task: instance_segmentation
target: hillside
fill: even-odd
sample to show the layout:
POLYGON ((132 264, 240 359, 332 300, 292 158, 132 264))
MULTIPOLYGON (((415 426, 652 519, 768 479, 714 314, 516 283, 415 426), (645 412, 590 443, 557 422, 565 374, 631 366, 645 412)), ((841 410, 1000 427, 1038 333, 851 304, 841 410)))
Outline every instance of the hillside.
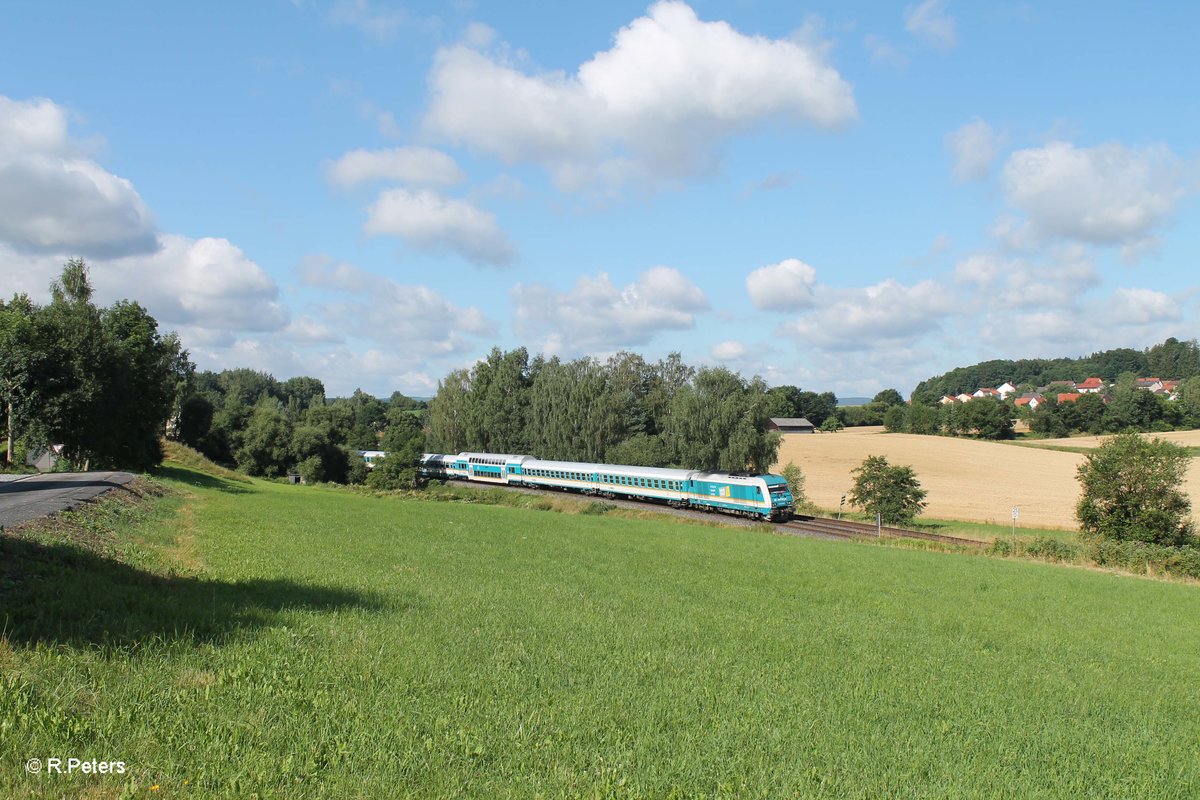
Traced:
POLYGON ((1039 386, 1058 380, 1081 381, 1088 377, 1097 376, 1112 384, 1122 373, 1133 373, 1139 376, 1153 375, 1163 379, 1183 380, 1200 374, 1200 347, 1195 340, 1182 341, 1171 338, 1144 350, 1121 348, 1097 352, 1085 357, 1074 358, 991 360, 954 369, 921 382, 914 389, 912 397, 915 402, 930 403, 947 394, 970 393, 981 387, 996 387, 1007 381, 1018 386, 1025 384, 1039 386))
MULTIPOLYGON (((1020 524, 1037 527, 1075 529, 1074 508, 1079 493, 1076 471, 1084 456, 1079 454, 959 438, 886 433, 879 427, 846 429, 835 434, 795 435, 786 436, 775 469, 791 460, 802 467, 807 480, 807 492, 811 500, 824 508, 837 508, 842 494, 848 491, 853 481, 851 471, 870 455, 885 455, 894 463, 912 465, 928 495, 927 517, 984 522, 1007 523, 1013 505, 1020 507, 1020 524)), ((1200 468, 1192 467, 1186 484, 1195 509, 1200 512, 1200 468)), ((1062 442, 1077 447, 1081 439, 1067 439, 1062 442)))
POLYGON ((1200 793, 1200 765, 1193 756, 1200 697, 1188 691, 1200 645, 1200 589, 1041 564, 786 537, 762 531, 361 496, 348 491, 229 480, 176 467, 172 504, 116 535, 112 553, 46 559, 73 546, 0 537, 3 558, 17 565, 18 582, 6 584, 0 678, 1 760, 20 765, 33 753, 122 758, 126 775, 29 776, 21 769, 0 770, 0 795, 94 796, 445 797, 962 797, 1187 797, 1200 793), (126 559, 132 548, 154 550, 158 557, 126 559))

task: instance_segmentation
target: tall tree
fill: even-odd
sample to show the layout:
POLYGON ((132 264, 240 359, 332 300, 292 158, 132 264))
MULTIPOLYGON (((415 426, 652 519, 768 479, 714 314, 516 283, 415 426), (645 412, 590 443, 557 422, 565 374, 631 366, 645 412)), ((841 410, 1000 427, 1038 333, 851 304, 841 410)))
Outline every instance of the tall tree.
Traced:
POLYGON ((1185 448, 1157 438, 1149 441, 1134 433, 1124 433, 1114 437, 1086 456, 1077 471, 1083 492, 1076 509, 1076 515, 1085 534, 1108 539, 1138 541, 1167 545, 1179 545, 1193 543, 1194 529, 1190 516, 1190 498, 1180 489, 1192 458, 1185 448))
POLYGON ((849 498, 852 504, 873 515, 878 514, 881 521, 888 524, 909 523, 924 510, 927 493, 922 488, 911 466, 891 465, 884 456, 869 456, 861 465, 852 471, 855 479, 849 498))

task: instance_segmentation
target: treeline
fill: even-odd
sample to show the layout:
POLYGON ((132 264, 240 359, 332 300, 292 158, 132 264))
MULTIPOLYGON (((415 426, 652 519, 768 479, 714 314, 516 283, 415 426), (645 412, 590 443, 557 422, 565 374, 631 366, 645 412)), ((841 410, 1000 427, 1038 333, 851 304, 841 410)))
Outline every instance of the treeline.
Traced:
POLYGON ((539 355, 531 359, 524 347, 503 353, 498 347, 472 368, 453 371, 442 381, 429 409, 430 448, 438 452, 476 451, 536 455, 540 458, 731 471, 766 471, 776 459, 781 437, 767 428, 770 416, 793 416, 796 409, 775 396, 775 404, 761 378, 746 379, 724 368, 695 368, 683 363, 678 353, 652 364, 636 353, 621 352, 602 362, 588 357, 567 361, 539 355), (774 414, 781 409, 794 413, 774 414))
POLYGON ((1111 384, 1123 374, 1131 373, 1139 377, 1152 376, 1167 380, 1184 380, 1200 375, 1200 347, 1196 340, 1180 341, 1173 337, 1142 351, 1128 348, 1121 348, 1098 352, 1081 358, 993 360, 958 368, 918 383, 911 396, 913 403, 931 405, 944 396, 971 393, 982 387, 996 387, 1007 381, 1016 386, 1038 387, 1065 380, 1080 382, 1089 377, 1099 377, 1111 384))
POLYGON ((161 334, 156 321, 140 304, 123 299, 106 308, 95 307, 85 262, 77 259, 68 261, 58 281, 52 284, 49 305, 34 304, 27 295, 17 295, 7 302, 0 300, 0 403, 6 436, 5 466, 22 465, 28 452, 38 453, 53 445, 62 445, 60 460, 70 467, 87 469, 146 469, 162 461, 161 435, 194 369, 175 333, 161 334))
POLYGON ((248 369, 231 369, 216 373, 208 371, 195 374, 187 385, 174 436, 211 459, 255 476, 276 477, 295 471, 308 482, 363 483, 391 487, 411 483, 414 467, 425 445, 423 422, 425 404, 396 392, 385 402, 358 389, 351 397, 327 399, 322 381, 312 377, 295 377, 281 382, 268 374, 248 369), (369 473, 358 450, 384 450, 388 458, 369 473))

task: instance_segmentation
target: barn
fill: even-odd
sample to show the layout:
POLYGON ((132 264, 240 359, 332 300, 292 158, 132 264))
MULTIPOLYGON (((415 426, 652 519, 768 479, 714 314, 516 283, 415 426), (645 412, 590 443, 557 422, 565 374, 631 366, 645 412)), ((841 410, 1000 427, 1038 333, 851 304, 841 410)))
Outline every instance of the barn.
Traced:
POLYGON ((776 430, 784 434, 811 434, 815 432, 815 427, 811 422, 804 418, 771 418, 768 427, 771 430, 776 430))

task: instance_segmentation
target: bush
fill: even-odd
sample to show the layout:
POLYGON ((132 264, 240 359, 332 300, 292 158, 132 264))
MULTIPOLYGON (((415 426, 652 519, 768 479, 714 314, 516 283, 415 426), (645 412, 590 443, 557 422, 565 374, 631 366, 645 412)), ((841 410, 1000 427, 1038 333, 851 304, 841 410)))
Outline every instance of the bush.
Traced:
POLYGON ((1024 553, 1032 557, 1050 561, 1063 562, 1075 562, 1081 554, 1080 548, 1072 543, 1051 537, 1043 536, 1022 544, 1020 548, 1024 553))

